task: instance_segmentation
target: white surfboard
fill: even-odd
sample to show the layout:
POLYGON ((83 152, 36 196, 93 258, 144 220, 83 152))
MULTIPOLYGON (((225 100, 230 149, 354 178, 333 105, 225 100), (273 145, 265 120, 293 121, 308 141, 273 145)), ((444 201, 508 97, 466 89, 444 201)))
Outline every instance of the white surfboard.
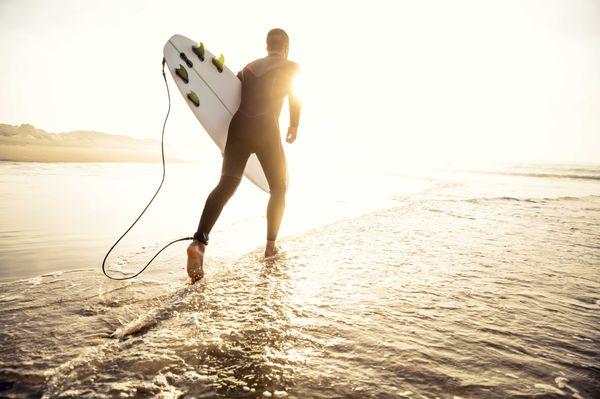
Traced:
MULTIPOLYGON (((170 72, 180 92, 196 117, 223 154, 226 142, 229 124, 233 116, 239 107, 241 99, 241 83, 234 73, 225 65, 221 66, 218 61, 214 62, 217 58, 202 45, 183 36, 176 34, 170 38, 164 46, 163 53, 170 72)), ((265 192, 269 192, 269 186, 259 161, 255 154, 251 154, 243 174, 257 186, 265 192)))

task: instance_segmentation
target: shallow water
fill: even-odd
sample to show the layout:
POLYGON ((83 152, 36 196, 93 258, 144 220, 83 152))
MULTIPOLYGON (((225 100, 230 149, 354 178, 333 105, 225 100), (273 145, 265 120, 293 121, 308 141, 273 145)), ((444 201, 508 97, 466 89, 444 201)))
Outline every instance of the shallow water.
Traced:
MULTIPOLYGON (((345 208, 321 226, 305 222, 306 230, 288 230, 282 242, 286 253, 274 261, 263 261, 257 248, 230 255, 217 245, 207 258, 207 279, 193 287, 184 283, 181 247, 171 249, 142 278, 124 283, 102 279, 95 264, 32 277, 13 274, 0 285, 0 381, 0 395, 62 397, 181 397, 520 398, 595 398, 600 396, 600 329, 600 182, 593 178, 572 178, 573 167, 544 166, 544 171, 557 176, 514 176, 515 167, 493 170, 405 172, 382 178, 391 188, 378 198, 353 201, 355 196, 329 198, 332 209, 345 208), (393 184, 423 181, 411 190, 393 184)), ((239 222, 249 215, 232 211, 217 238, 226 242, 263 223, 259 216, 254 222, 239 222)), ((156 248, 150 244, 144 249, 135 248, 110 263, 114 273, 120 274, 152 254, 156 248)), ((539 165, 529 173, 539 175, 539 165)))

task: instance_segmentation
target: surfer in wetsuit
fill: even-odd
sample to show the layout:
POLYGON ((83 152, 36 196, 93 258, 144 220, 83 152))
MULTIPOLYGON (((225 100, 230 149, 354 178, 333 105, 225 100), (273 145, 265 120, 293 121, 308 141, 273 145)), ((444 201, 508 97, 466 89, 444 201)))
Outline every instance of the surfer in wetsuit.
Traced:
POLYGON ((203 277, 203 258, 209 235, 223 208, 239 186, 247 161, 251 154, 255 153, 261 164, 270 188, 270 197, 267 208, 267 239, 264 257, 272 257, 279 251, 275 243, 284 211, 287 180, 287 173, 285 156, 281 141, 278 121, 284 98, 288 96, 290 119, 290 125, 287 132, 286 141, 291 144, 295 141, 300 117, 301 105, 300 99, 292 92, 292 82, 299 69, 298 64, 288 60, 289 38, 283 29, 271 29, 266 37, 268 56, 256 60, 245 66, 237 75, 242 83, 241 105, 229 125, 227 141, 224 151, 222 169, 220 181, 207 198, 194 240, 187 249, 188 260, 187 271, 192 283, 203 277))

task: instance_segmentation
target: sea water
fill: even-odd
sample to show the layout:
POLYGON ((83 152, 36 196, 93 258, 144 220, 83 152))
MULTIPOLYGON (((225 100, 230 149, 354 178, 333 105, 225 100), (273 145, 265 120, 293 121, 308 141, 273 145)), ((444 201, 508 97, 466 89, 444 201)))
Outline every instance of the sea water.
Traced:
MULTIPOLYGON (((414 169, 322 179, 317 176, 292 179, 282 234, 283 256, 266 262, 260 255, 264 241, 266 195, 245 182, 227 206, 211 237, 205 265, 206 278, 192 287, 185 282, 185 242, 169 248, 140 278, 122 283, 103 278, 99 266, 106 250, 138 214, 159 184, 160 164, 44 164, 0 162, 0 397, 97 397, 490 398, 595 398, 600 396, 600 167, 592 165, 515 165, 414 169)), ((169 164, 165 186, 145 216, 108 261, 110 273, 123 277, 147 261, 166 241, 193 234, 207 193, 219 178, 197 164, 169 164)))

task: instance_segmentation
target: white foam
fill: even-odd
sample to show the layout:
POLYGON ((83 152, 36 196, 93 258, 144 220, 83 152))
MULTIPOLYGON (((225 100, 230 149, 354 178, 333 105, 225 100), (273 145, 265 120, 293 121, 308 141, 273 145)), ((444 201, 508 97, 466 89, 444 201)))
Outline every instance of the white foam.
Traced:
POLYGON ((42 283, 42 276, 38 276, 30 279, 26 280, 26 282, 32 285, 38 285, 42 283))
POLYGON ((561 395, 565 395, 566 393, 562 390, 553 386, 546 384, 544 384, 538 383, 533 386, 536 388, 541 389, 548 392, 556 393, 561 395))
POLYGON ((0 296, 0 302, 8 302, 20 300, 24 298, 23 296, 19 295, 9 295, 11 294, 7 295, 0 296))
POLYGON ((161 315, 175 306, 180 302, 193 290, 194 286, 186 285, 173 294, 172 298, 161 307, 153 309, 133 320, 117 328, 111 335, 111 337, 121 339, 129 335, 133 334, 153 325, 159 321, 161 315))
POLYGON ((56 277, 60 276, 65 272, 61 271, 55 271, 57 272, 52 272, 40 275, 42 276, 40 277, 56 277))
POLYGON ((110 336, 120 339, 140 331, 146 327, 153 325, 157 320, 159 314, 159 310, 153 310, 147 313, 116 329, 110 336))

